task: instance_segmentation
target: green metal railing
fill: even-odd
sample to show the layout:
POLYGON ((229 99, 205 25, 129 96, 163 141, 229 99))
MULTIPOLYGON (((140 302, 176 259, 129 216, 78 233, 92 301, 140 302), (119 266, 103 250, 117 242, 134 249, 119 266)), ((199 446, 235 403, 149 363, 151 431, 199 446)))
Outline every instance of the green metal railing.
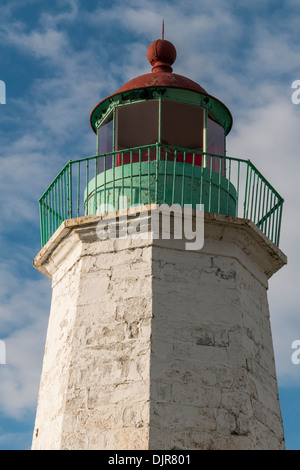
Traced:
POLYGON ((95 214, 107 211, 112 208, 119 209, 119 196, 127 196, 128 206, 154 203, 181 204, 190 204, 194 207, 198 204, 204 204, 204 211, 239 217, 253 221, 270 240, 278 246, 279 242, 282 213, 283 199, 249 160, 211 154, 159 144, 145 146, 122 150, 68 162, 56 177, 39 200, 41 235, 41 242, 43 247, 63 221, 71 218, 95 214))

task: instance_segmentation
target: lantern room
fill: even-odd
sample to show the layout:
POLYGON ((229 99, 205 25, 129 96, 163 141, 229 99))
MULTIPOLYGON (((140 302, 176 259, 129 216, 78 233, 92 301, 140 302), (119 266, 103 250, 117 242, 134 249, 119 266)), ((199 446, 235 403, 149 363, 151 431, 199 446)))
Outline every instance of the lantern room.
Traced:
POLYGON ((176 58, 176 49, 172 43, 163 39, 158 39, 149 46, 146 57, 152 66, 151 73, 134 78, 121 87, 117 92, 98 103, 91 114, 90 123, 97 136, 97 155, 107 156, 98 160, 97 168, 98 176, 91 181, 85 196, 85 204, 95 206, 95 196, 97 206, 113 205, 118 210, 118 196, 127 196, 129 206, 148 203, 190 204, 194 207, 201 200, 195 195, 201 184, 202 204, 209 197, 213 203, 214 186, 218 187, 222 201, 226 199, 224 213, 231 207, 230 213, 235 214, 235 188, 227 184, 225 159, 221 159, 226 153, 226 137, 232 126, 232 116, 227 107, 217 99, 209 94, 199 85, 186 77, 173 73, 172 66, 176 58), (179 198, 178 189, 179 182, 183 189, 179 198), (206 182, 210 179, 209 188, 206 182))
MULTIPOLYGON (((189 102, 188 98, 195 100, 195 97, 181 92, 166 93, 167 90, 156 90, 149 94, 151 98, 144 100, 139 98, 144 97, 142 92, 136 100, 129 103, 115 106, 104 119, 97 130, 97 138, 98 144, 97 153, 102 154, 159 143, 184 149, 197 150, 195 165, 202 165, 202 152, 218 155, 225 155, 225 130, 212 113, 208 112, 208 108, 203 105, 189 102)), ((123 163, 129 163, 129 156, 125 155, 123 163)), ((133 162, 138 161, 137 151, 133 156, 133 162)), ((186 163, 192 163, 191 156, 187 156, 186 163)), ((117 164, 121 164, 119 156, 117 164)), ((145 156, 143 151, 143 161, 145 156)))
POLYGON ((97 135, 97 153, 100 154, 157 143, 162 143, 180 148, 192 149, 217 155, 225 155, 225 137, 229 132, 232 126, 232 119, 231 114, 227 107, 218 100, 209 94, 198 84, 183 76, 174 74, 171 66, 176 58, 176 50, 172 43, 163 39, 159 39, 150 45, 147 52, 147 57, 152 67, 152 73, 146 74, 131 80, 120 88, 117 92, 100 102, 94 109, 91 115, 91 124, 94 131, 97 135))

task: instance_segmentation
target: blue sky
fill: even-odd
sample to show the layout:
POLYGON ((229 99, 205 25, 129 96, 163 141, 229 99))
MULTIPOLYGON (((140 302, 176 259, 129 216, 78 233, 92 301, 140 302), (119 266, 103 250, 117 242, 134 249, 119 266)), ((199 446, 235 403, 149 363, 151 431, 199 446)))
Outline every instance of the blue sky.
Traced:
POLYGON ((89 116, 95 104, 116 90, 129 79, 151 71, 145 55, 150 42, 161 36, 161 20, 165 18, 165 37, 174 43, 178 53, 173 71, 193 79, 228 106, 234 117, 233 128, 227 140, 228 155, 250 158, 285 199, 280 248, 288 255, 289 264, 270 280, 269 301, 279 388, 287 448, 300 450, 300 413, 298 405, 300 393, 300 365, 291 364, 292 342, 300 338, 299 240, 300 106, 291 103, 292 81, 300 79, 300 53, 299 40, 300 4, 297 0, 256 0, 240 2, 236 0, 171 0, 136 0, 84 2, 80 0, 53 1, 35 0, 0 0, 0 79, 6 83, 6 105, 0 105, 0 338, 6 342, 7 364, 0 366, 0 449, 29 449, 31 444, 51 295, 51 282, 32 268, 32 261, 40 249, 38 199, 67 161, 94 155, 96 150, 96 138, 90 127, 89 116))

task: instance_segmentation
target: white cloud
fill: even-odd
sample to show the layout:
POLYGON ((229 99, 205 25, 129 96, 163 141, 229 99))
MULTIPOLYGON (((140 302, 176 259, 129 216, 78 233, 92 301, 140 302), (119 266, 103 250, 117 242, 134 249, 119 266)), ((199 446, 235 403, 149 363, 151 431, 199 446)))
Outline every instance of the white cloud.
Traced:
POLYGON ((0 279, 1 293, 0 321, 1 327, 0 336, 6 346, 6 364, 0 366, 0 413, 18 419, 22 419, 33 410, 36 404, 42 361, 49 310, 50 306, 51 286, 49 280, 44 278, 36 280, 23 279, 13 272, 7 264, 1 263, 0 279))
POLYGON ((69 23, 74 21, 78 19, 78 15, 79 9, 77 0, 64 0, 64 7, 67 7, 67 10, 63 11, 56 12, 55 14, 48 12, 42 12, 39 21, 40 25, 47 25, 47 27, 52 27, 56 28, 60 23, 65 23, 65 22, 69 23))
POLYGON ((284 87, 271 87, 264 93, 263 88, 255 90, 262 96, 266 96, 260 105, 251 109, 236 123, 235 132, 228 142, 228 154, 250 159, 285 199, 283 211, 282 230, 280 247, 288 255, 288 265, 276 274, 270 281, 269 298, 277 371, 280 384, 289 385, 293 384, 300 385, 300 379, 299 368, 291 363, 291 351, 292 340, 300 338, 298 268, 300 261, 299 238, 300 225, 299 194, 299 184, 297 176, 300 170, 299 152, 300 142, 299 128, 300 124, 300 107, 292 104, 290 98, 290 88, 288 92, 284 87))
MULTIPOLYGON (((0 392, 1 396, 0 411, 3 414, 21 420, 34 410, 37 401, 45 339, 47 322, 43 310, 40 308, 40 318, 35 320, 32 326, 14 329, 14 333, 5 338, 6 350, 6 364, 0 367, 0 392)), ((36 287, 40 289, 38 283, 36 287)))
POLYGON ((20 49, 25 52, 30 53, 37 57, 39 59, 43 59, 47 58, 49 60, 62 52, 67 47, 68 42, 65 34, 56 30, 51 28, 43 29, 39 31, 33 30, 26 32, 26 25, 20 21, 8 24, 2 24, 0 30, 0 37, 4 43, 8 43, 20 49))

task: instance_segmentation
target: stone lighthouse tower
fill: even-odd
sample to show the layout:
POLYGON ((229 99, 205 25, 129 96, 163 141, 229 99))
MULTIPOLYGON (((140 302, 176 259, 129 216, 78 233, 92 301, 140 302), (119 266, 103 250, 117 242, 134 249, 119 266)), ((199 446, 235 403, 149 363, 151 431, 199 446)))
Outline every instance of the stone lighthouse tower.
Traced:
POLYGON ((267 296, 269 278, 286 263, 286 256, 278 249, 283 199, 251 161, 226 156, 226 137, 232 126, 232 117, 227 107, 192 80, 172 72, 177 50, 168 40, 160 39, 150 45, 147 55, 153 71, 129 81, 116 92, 96 105, 91 115, 91 125, 98 138, 96 156, 68 162, 39 200, 42 248, 33 265, 52 280, 52 299, 32 449, 129 449, 284 449, 284 435, 279 401, 267 296), (204 242, 197 244, 190 236, 202 233, 196 226, 204 228, 204 242), (187 234, 187 225, 195 228, 187 234))

